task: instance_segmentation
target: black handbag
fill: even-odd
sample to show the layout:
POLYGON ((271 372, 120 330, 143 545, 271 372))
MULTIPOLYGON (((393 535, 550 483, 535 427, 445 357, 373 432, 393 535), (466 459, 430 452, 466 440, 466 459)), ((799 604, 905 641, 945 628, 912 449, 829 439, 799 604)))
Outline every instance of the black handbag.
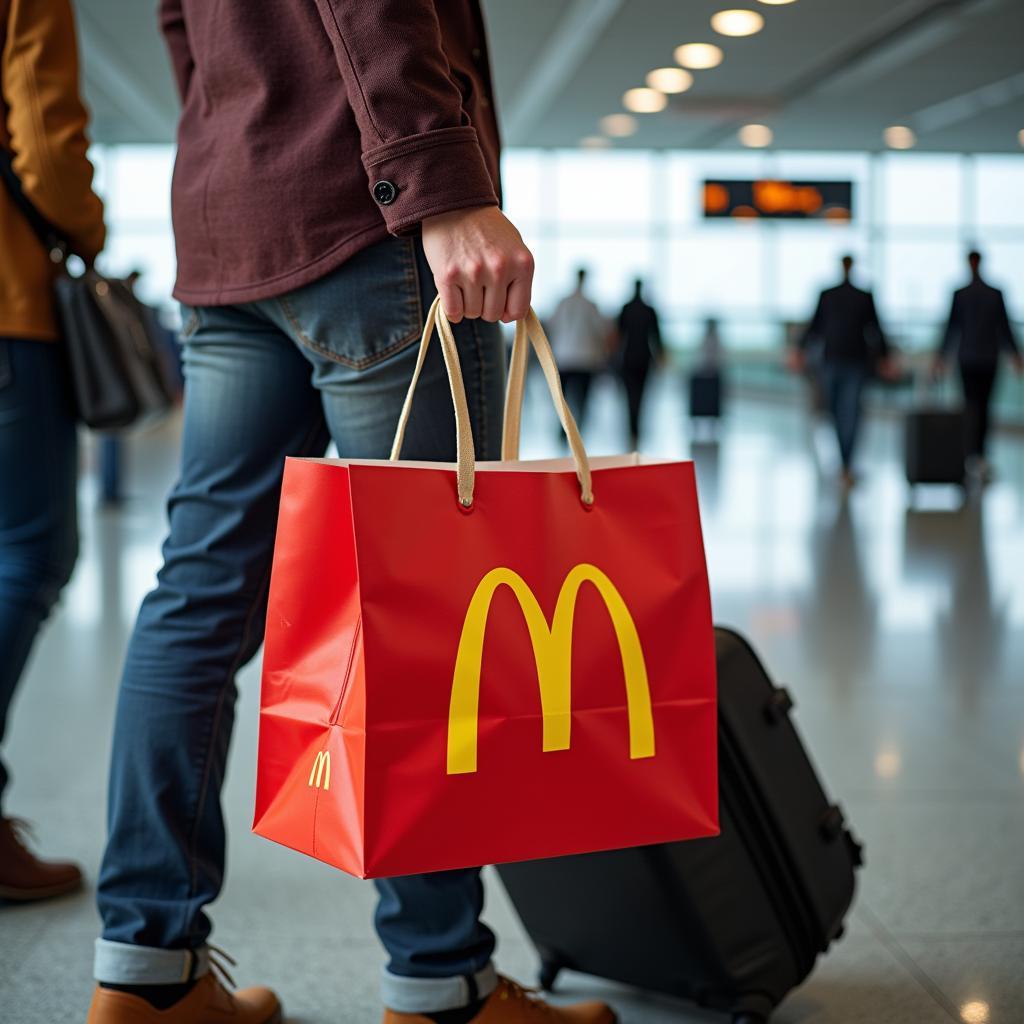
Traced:
POLYGON ((177 389, 162 343, 162 330, 155 310, 138 300, 126 281, 104 277, 91 268, 76 277, 69 272, 66 261, 73 250, 67 240, 47 220, 24 193, 7 150, 0 147, 0 174, 15 204, 19 208, 51 258, 62 270, 55 282, 55 303, 71 370, 78 417, 91 429, 109 431, 149 424, 172 408, 177 389))

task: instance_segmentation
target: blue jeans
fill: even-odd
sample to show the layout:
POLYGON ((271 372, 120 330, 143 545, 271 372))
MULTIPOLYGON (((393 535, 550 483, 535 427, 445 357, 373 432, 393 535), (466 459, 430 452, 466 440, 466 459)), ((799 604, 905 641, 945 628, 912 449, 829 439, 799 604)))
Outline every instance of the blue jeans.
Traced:
MULTIPOLYGON (((284 456, 321 456, 332 438, 342 458, 387 458, 413 366, 422 325, 436 289, 418 240, 388 239, 362 252, 325 278, 278 298, 231 306, 183 310, 186 386, 181 477, 169 500, 170 529, 157 586, 143 603, 127 655, 116 718, 109 795, 109 838, 98 885, 104 937, 97 944, 96 977, 108 982, 171 983, 205 968, 205 944, 212 927, 204 909, 220 892, 224 868, 225 835, 220 796, 232 727, 237 671, 261 646, 284 456)), ((478 869, 381 881, 377 928, 390 958, 384 977, 384 1001, 398 1011, 433 1011, 467 1004, 473 992, 493 989, 493 934, 478 921, 484 897, 478 869)), ((498 458, 504 370, 503 343, 497 325, 469 320, 455 327, 479 458, 498 458)), ((440 347, 434 342, 418 388, 403 454, 408 459, 455 460, 454 414, 440 347)))
MULTIPOLYGON (((76 497, 77 469, 77 436, 69 381, 58 344, 22 339, 0 339, 0 742, 4 735, 10 702, 40 628, 72 572, 78 552, 76 497)), ((8 781, 7 770, 0 760, 0 799, 8 781)))
POLYGON ((862 397, 868 374, 867 368, 860 363, 827 363, 822 369, 822 384, 826 403, 835 427, 843 467, 847 470, 852 469, 853 458, 860 425, 862 409, 862 397))

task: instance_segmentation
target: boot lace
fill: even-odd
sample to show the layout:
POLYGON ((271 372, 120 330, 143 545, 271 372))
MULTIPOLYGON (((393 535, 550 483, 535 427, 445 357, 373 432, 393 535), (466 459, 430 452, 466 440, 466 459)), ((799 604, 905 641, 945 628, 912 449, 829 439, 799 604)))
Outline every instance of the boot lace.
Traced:
POLYGON ((542 993, 537 989, 525 987, 510 979, 504 977, 502 987, 499 997, 500 1001, 515 1000, 526 1004, 531 1012, 539 1018, 552 1019, 556 1017, 556 1010, 544 1000, 542 993))
POLYGON ((207 943, 209 964, 219 980, 231 989, 237 989, 237 984, 224 962, 235 968, 238 963, 233 957, 220 947, 207 943))
POLYGON ((25 850, 29 850, 31 845, 35 843, 37 838, 33 825, 25 819, 13 817, 6 819, 9 825, 15 841, 25 850))

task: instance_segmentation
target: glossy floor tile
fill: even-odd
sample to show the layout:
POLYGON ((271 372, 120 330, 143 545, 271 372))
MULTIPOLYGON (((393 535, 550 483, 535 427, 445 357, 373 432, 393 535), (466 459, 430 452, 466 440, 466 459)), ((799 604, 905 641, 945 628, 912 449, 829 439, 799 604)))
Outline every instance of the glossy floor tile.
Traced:
MULTIPOLYGON (((1002 437, 995 448, 999 480, 968 500, 939 488, 910 495, 901 477, 899 425, 883 418, 869 423, 862 449, 862 482, 846 500, 835 485, 831 438, 800 409, 745 399, 734 404, 720 430, 695 439, 683 415, 681 383, 666 377, 654 389, 643 447, 655 454, 695 458, 716 618, 745 632, 797 701, 796 721, 825 779, 867 847, 867 863, 847 935, 777 1012, 781 1024, 922 1024, 954 1020, 975 1024, 1024 1023, 1024 490, 1024 438, 1002 437)), ((92 480, 82 483, 83 557, 70 587, 42 642, 16 702, 6 754, 15 774, 8 809, 35 821, 41 850, 80 858, 94 880, 102 843, 106 762, 121 655, 135 611, 158 566, 164 496, 173 477, 177 427, 172 425, 129 444, 128 501, 116 510, 98 509, 92 480)), ((215 909, 216 940, 240 960, 239 981, 266 981, 280 988, 293 1022, 376 1022, 376 979, 382 957, 371 927, 372 887, 250 835, 259 665, 243 670, 236 735, 225 797, 230 829, 228 885, 215 909)), ((98 927, 90 890, 37 907, 0 907, 0 1023, 81 1022, 90 991, 91 943, 98 927)), ((559 984, 563 995, 605 993, 628 1024, 722 1020, 672 1002, 567 974, 559 984)), ((535 969, 535 955, 495 877, 488 872, 489 918, 501 938, 500 965, 527 981, 535 969)), ((625 416, 613 388, 600 386, 585 433, 593 452, 621 448, 625 416)), ((555 423, 536 387, 529 396, 524 456, 543 456, 557 450, 555 423)))

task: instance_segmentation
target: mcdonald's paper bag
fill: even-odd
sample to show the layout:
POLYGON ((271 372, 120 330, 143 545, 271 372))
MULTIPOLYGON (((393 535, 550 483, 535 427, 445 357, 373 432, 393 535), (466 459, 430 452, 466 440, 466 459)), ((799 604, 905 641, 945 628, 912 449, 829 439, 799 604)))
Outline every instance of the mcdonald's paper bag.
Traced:
POLYGON ((471 504, 458 501, 451 464, 289 459, 285 471, 269 603, 262 687, 255 832, 361 877, 400 875, 708 836, 717 832, 715 667, 709 596, 692 463, 645 460, 636 455, 588 461, 592 503, 581 500, 579 469, 571 460, 478 464, 471 504))

